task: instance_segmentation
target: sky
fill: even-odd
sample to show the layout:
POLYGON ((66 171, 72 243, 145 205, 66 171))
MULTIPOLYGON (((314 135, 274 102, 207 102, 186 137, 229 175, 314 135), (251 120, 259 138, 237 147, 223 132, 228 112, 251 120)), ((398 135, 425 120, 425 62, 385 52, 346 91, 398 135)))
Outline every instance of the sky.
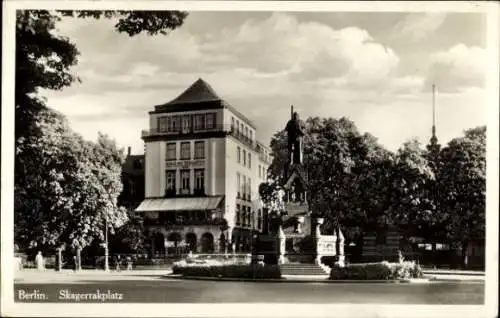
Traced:
POLYGON ((68 37, 80 50, 79 63, 72 69, 83 81, 61 91, 43 92, 50 106, 68 116, 72 127, 86 138, 95 140, 99 131, 107 133, 122 147, 132 147, 132 153, 138 154, 144 151, 141 130, 148 129, 148 114, 155 106, 172 100, 199 78, 206 80, 220 96, 256 124, 258 140, 268 144, 275 131, 283 129, 289 117, 290 104, 305 118, 310 116, 333 117, 347 117, 354 121, 359 130, 374 135, 382 145, 394 151, 406 141, 415 138, 426 144, 430 137, 432 121, 432 83, 436 84, 438 92, 436 96, 437 136, 441 144, 461 135, 467 129, 486 124, 488 111, 486 104, 485 82, 486 62, 486 19, 481 13, 288 12, 191 12, 182 27, 166 36, 141 35, 133 37, 116 32, 113 27, 116 21, 66 18, 58 24, 58 32, 68 37))

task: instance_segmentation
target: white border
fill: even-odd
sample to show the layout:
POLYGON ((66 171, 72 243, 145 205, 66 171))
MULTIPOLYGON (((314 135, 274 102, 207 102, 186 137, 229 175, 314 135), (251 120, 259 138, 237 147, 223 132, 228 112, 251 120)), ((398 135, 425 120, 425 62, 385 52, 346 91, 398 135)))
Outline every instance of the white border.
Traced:
POLYGON ((322 317, 329 316, 352 317, 380 316, 385 317, 497 317, 498 285, 498 146, 499 101, 498 97, 499 77, 499 17, 498 4, 494 2, 443 2, 379 2, 360 2, 350 1, 328 2, 314 1, 306 2, 246 1, 100 1, 20 1, 8 0, 3 3, 3 15, 2 96, 2 132, 1 227, 2 231, 1 248, 1 301, 2 315, 11 316, 79 316, 83 317, 98 316, 112 317, 117 316, 175 316, 198 317, 204 316, 237 317, 259 316, 292 317, 322 317), (30 304, 13 302, 13 200, 13 191, 14 109, 13 105, 14 95, 15 9, 39 9, 134 9, 204 11, 329 11, 368 12, 427 12, 431 11, 462 12, 483 12, 488 14, 487 31, 487 45, 489 72, 487 77, 488 101, 491 105, 488 125, 487 154, 487 212, 486 283, 485 306, 440 306, 388 305, 360 305, 356 304, 326 305, 288 304, 192 304, 186 305, 168 304, 30 304))

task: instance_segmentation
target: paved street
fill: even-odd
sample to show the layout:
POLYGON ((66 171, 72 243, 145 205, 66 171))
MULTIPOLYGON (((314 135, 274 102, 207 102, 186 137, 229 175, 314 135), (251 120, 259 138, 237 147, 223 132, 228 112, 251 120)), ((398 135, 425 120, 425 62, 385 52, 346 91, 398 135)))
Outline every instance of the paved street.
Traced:
POLYGON ((119 293, 124 295, 122 299, 108 302, 185 303, 189 302, 200 303, 270 302, 281 303, 285 302, 304 303, 369 303, 392 304, 482 304, 484 300, 484 282, 437 282, 422 284, 346 283, 289 283, 251 282, 225 282, 170 279, 160 278, 159 273, 142 271, 135 273, 116 273, 107 275, 100 272, 81 274, 76 274, 69 280, 69 274, 55 275, 49 275, 53 278, 35 280, 31 278, 17 279, 15 285, 15 296, 18 301, 19 290, 29 293, 45 294, 45 300, 37 300, 47 302, 58 302, 60 293, 97 293, 97 289, 102 293, 119 293))

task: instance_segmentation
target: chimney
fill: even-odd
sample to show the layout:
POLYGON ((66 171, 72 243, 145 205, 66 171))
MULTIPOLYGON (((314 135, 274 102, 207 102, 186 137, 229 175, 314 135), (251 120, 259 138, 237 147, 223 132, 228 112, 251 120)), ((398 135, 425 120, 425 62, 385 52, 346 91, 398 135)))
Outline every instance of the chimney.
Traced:
POLYGON ((129 158, 131 155, 131 148, 129 145, 128 149, 128 153, 127 151, 129 158))

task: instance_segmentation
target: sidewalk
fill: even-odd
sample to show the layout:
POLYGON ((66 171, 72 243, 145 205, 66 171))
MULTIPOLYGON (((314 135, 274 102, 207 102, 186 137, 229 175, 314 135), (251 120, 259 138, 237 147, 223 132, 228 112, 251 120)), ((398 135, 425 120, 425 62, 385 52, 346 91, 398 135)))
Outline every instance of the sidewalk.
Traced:
MULTIPOLYGON (((15 283, 84 283, 90 281, 117 281, 122 280, 139 281, 149 281, 158 280, 163 278, 176 279, 222 280, 227 279, 208 278, 189 278, 178 275, 171 275, 171 270, 167 269, 149 270, 116 271, 112 270, 108 272, 101 270, 83 270, 76 272, 72 270, 63 270, 58 272, 54 270, 50 270, 40 271, 32 269, 16 271, 14 278, 15 283)), ((427 282, 483 282, 486 276, 478 274, 471 275, 467 272, 457 271, 449 271, 445 272, 439 271, 424 271, 425 278, 423 279, 427 282)), ((369 281, 327 281, 328 275, 283 275, 283 279, 272 281, 301 282, 333 282, 340 283, 344 282, 355 283, 366 283, 369 281)), ((244 281, 240 279, 228 279, 234 281, 244 281)), ((385 283, 389 283, 393 281, 380 281, 385 283)), ((377 281, 371 281, 372 284, 377 281)))
POLYGON ((485 276, 485 272, 483 271, 462 270, 457 270, 437 269, 425 269, 423 270, 424 274, 434 275, 460 275, 479 276, 485 276))
POLYGON ((90 281, 94 280, 101 281, 128 280, 156 280, 160 277, 171 273, 171 271, 167 269, 157 270, 143 270, 121 271, 110 270, 108 273, 102 270, 83 270, 79 271, 67 270, 57 271, 48 269, 43 271, 40 271, 32 269, 25 269, 14 272, 14 283, 48 283, 52 282, 57 283, 90 281))

